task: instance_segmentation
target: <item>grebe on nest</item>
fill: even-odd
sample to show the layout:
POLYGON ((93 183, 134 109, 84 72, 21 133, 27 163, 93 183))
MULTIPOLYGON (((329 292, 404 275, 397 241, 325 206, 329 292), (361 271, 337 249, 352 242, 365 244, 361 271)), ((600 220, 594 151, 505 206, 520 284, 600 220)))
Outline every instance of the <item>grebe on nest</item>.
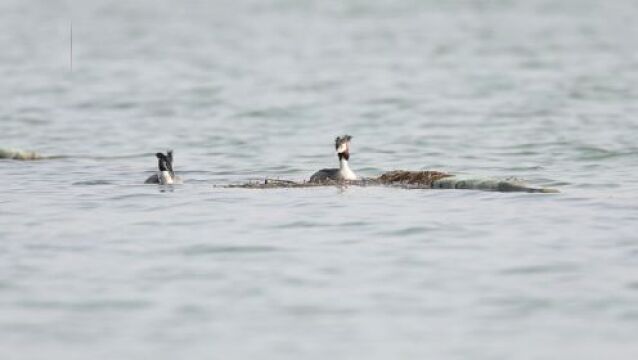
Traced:
POLYGON ((349 168, 348 162, 350 155, 350 141, 352 137, 348 135, 343 135, 335 139, 335 148, 339 159, 340 167, 336 168, 323 169, 318 171, 310 177, 310 183, 318 183, 330 181, 358 180, 358 178, 354 172, 349 168))
POLYGON ((173 150, 168 150, 166 155, 162 153, 157 153, 155 154, 158 160, 158 167, 159 171, 155 174, 149 177, 145 182, 145 184, 158 184, 162 185, 181 184, 182 182, 181 177, 175 175, 172 165, 173 163, 173 150))

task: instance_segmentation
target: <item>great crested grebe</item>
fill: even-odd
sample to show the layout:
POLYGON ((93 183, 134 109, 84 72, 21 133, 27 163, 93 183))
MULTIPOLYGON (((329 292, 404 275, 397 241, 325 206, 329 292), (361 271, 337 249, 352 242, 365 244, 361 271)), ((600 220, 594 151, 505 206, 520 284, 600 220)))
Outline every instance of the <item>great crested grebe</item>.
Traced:
POLYGON ((310 183, 317 183, 329 181, 357 180, 358 179, 354 172, 350 168, 348 164, 350 153, 350 141, 352 137, 348 135, 343 135, 335 139, 335 146, 340 165, 339 168, 322 169, 313 174, 310 179, 310 183))
POLYGON ((181 184, 182 182, 181 177, 175 175, 172 165, 173 165, 173 150, 168 150, 166 155, 162 153, 157 153, 155 154, 158 160, 158 167, 159 171, 155 174, 149 177, 145 182, 145 184, 158 184, 162 185, 181 184))

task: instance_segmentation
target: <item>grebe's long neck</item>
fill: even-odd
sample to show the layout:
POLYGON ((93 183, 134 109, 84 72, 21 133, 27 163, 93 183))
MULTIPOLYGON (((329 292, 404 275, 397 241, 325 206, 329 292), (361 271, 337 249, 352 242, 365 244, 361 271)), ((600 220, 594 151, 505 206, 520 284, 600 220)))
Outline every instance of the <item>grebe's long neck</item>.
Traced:
POLYGON ((343 152, 345 153, 340 153, 338 154, 340 165, 340 172, 343 179, 348 180, 357 180, 357 176, 356 175, 350 168, 348 163, 349 157, 349 153, 347 152, 343 152))

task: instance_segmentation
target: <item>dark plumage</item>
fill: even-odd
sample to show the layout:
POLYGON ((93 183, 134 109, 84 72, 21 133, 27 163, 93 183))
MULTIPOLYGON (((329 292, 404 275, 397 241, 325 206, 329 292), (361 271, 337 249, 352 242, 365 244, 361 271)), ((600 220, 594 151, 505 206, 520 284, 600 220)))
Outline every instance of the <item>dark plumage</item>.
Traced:
POLYGON ((159 171, 169 171, 172 177, 174 174, 172 163, 173 161, 172 150, 168 150, 166 156, 162 153, 156 153, 156 156, 158 160, 158 165, 159 171))

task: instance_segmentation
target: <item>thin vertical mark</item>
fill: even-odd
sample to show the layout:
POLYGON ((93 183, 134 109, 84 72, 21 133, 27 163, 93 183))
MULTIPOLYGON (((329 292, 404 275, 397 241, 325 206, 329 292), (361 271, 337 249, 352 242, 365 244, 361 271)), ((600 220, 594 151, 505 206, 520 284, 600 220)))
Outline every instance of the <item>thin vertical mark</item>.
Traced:
POLYGON ((73 71, 73 28, 72 23, 71 21, 70 28, 70 69, 72 73, 73 71))

